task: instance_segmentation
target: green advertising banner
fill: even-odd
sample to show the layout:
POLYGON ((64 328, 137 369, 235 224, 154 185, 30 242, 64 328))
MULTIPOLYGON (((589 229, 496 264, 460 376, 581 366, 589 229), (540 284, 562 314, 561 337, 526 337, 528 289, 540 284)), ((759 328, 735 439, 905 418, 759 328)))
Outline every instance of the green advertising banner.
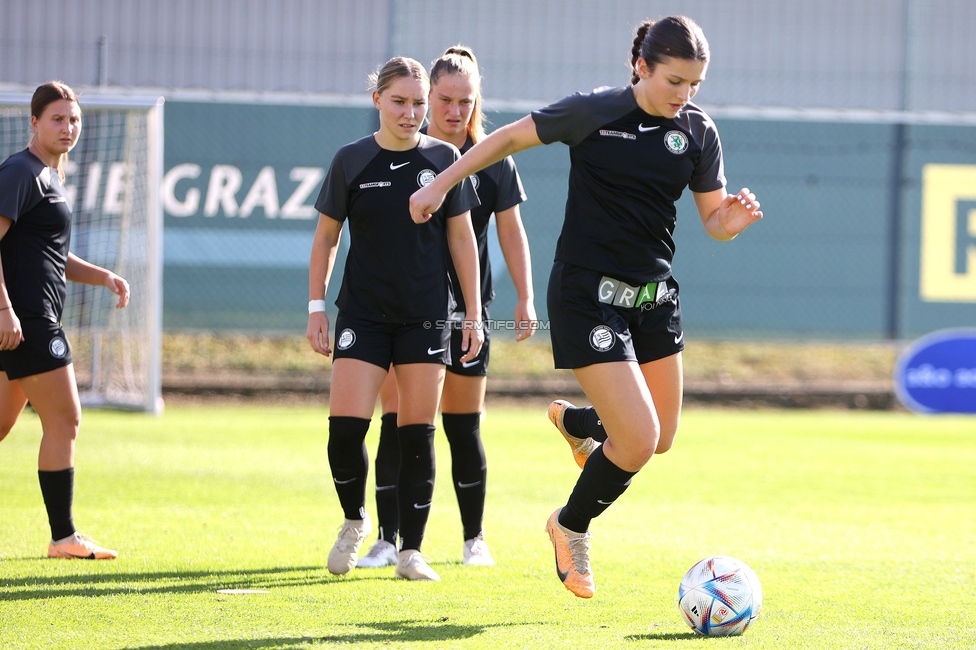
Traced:
MULTIPOLYGON (((903 125, 872 123, 723 118, 717 110, 730 192, 745 186, 758 193, 766 218, 732 242, 715 242, 706 235, 689 191, 679 200, 674 273, 679 283, 686 331, 704 337, 861 339, 910 338, 935 329, 976 324, 976 128, 967 126, 903 125)), ((375 109, 370 105, 340 106, 169 102, 165 106, 165 174, 161 193, 165 215, 164 272, 164 327, 169 330, 204 329, 303 333, 307 317, 308 259, 317 216, 313 206, 336 149, 375 130, 375 109)), ((566 146, 559 144, 522 151, 515 158, 529 199, 521 206, 532 254, 536 306, 541 320, 546 318, 545 292, 565 203, 569 158, 566 146)), ((510 319, 516 298, 492 226, 490 250, 497 296, 491 307, 493 319, 510 319)), ((333 314, 349 238, 344 237, 326 303, 333 314)), ((522 117, 515 113, 488 113, 492 129, 522 117)))

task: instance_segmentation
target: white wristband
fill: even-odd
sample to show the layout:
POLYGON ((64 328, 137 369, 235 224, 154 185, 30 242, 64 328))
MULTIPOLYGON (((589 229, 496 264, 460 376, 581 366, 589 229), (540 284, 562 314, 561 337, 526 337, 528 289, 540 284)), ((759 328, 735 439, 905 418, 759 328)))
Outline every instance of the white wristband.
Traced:
POLYGON ((311 314, 319 312, 326 312, 326 304, 324 299, 322 300, 310 300, 308 304, 308 313, 311 314))

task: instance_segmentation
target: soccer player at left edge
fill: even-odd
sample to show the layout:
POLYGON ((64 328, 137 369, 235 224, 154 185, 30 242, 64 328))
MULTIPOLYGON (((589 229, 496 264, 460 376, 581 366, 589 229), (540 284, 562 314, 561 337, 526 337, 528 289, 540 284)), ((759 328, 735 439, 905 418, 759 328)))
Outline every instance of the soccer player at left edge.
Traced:
POLYGON ((64 165, 82 130, 82 114, 76 93, 62 82, 53 81, 40 85, 32 95, 30 124, 33 132, 27 148, 0 162, 0 440, 6 438, 29 400, 41 422, 42 432, 38 462, 38 476, 51 530, 48 558, 115 559, 119 553, 103 547, 75 529, 72 513, 75 445, 82 415, 70 350, 61 322, 66 294, 66 280, 105 287, 118 296, 117 309, 128 305, 130 294, 126 279, 69 253, 71 211, 64 188, 64 165))

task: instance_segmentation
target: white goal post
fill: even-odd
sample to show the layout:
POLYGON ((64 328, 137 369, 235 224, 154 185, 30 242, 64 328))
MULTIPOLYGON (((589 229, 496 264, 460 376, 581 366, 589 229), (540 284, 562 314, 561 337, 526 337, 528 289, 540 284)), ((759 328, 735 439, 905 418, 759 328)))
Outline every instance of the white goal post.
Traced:
MULTIPOLYGON (((162 211, 159 193, 163 164, 163 98, 112 96, 93 91, 78 93, 83 116, 81 136, 65 168, 67 193, 72 206, 71 253, 118 273, 130 283, 131 299, 128 308, 116 310, 117 297, 105 288, 69 283, 63 323, 71 348, 82 405, 144 411, 157 414, 162 413, 161 382, 162 278, 162 211)), ((0 92, 0 161, 27 147, 30 136, 30 93, 0 92)))

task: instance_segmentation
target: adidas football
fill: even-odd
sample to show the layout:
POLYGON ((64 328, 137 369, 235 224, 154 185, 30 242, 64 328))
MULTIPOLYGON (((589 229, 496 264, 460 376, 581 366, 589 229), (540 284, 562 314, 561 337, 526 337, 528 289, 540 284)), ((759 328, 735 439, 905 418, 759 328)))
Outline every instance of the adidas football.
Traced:
POLYGON ((758 616, 762 605, 762 589, 757 576, 753 570, 740 560, 726 556, 714 556, 701 560, 689 569, 680 583, 678 606, 684 620, 696 633, 707 636, 730 636, 742 634, 758 616))

